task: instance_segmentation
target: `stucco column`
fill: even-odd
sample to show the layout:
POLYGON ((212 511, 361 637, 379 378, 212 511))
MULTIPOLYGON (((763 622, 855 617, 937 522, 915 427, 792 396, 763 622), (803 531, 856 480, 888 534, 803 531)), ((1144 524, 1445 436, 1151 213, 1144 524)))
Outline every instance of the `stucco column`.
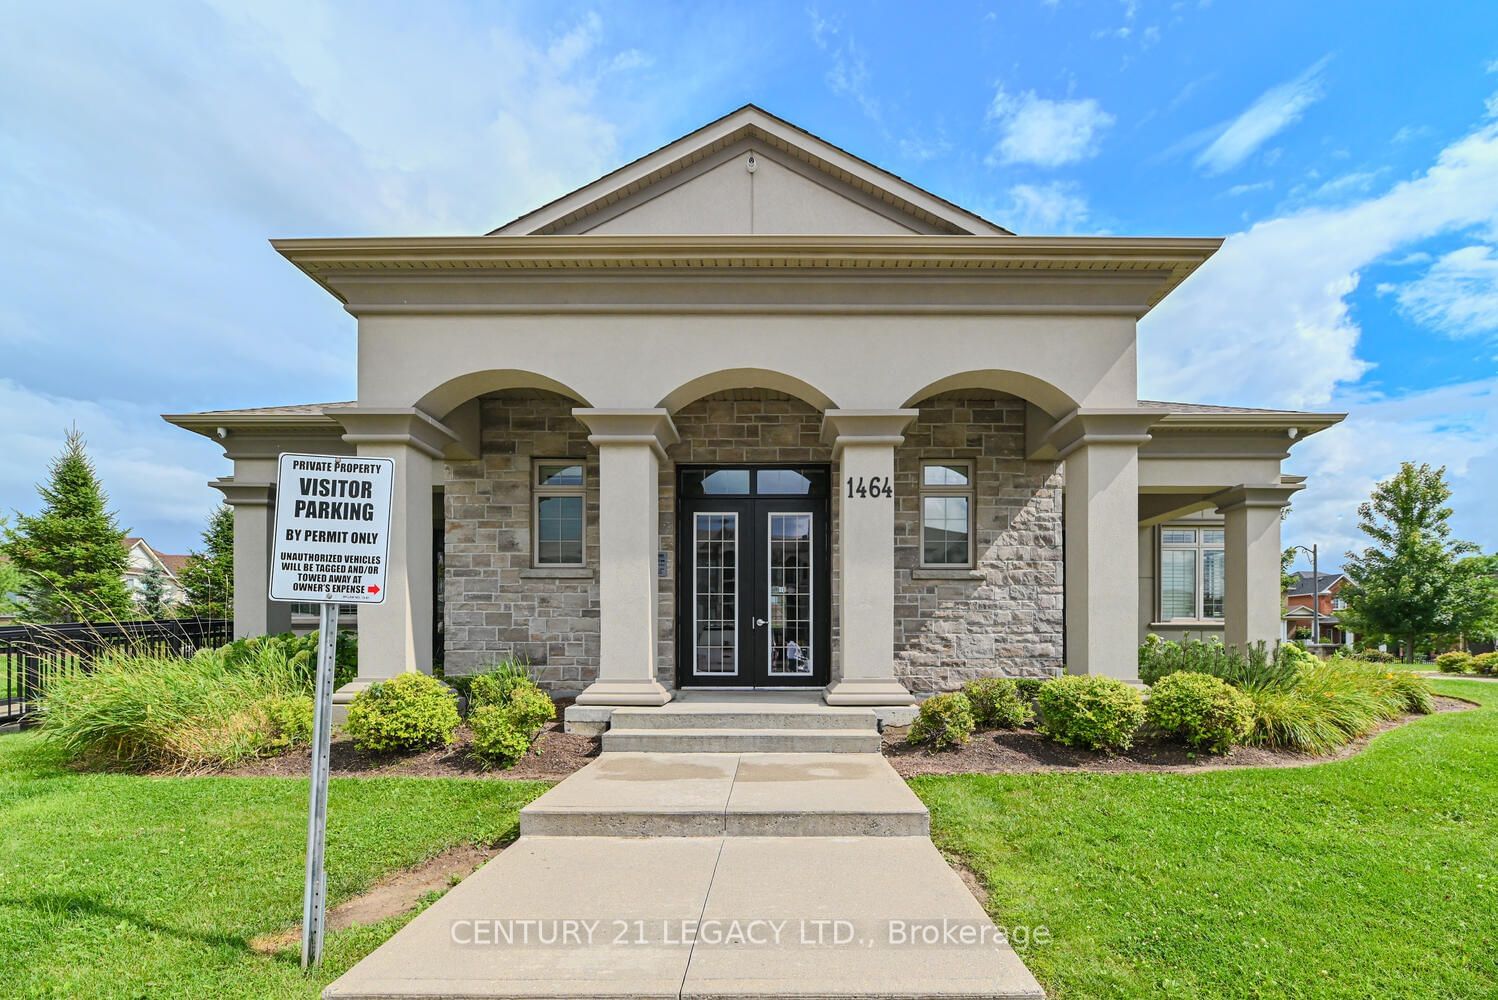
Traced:
POLYGON ((1276 484, 1259 486, 1247 485, 1237 486, 1214 496, 1218 511, 1225 517, 1225 574, 1224 643, 1242 648, 1259 641, 1273 644, 1281 632, 1281 513, 1291 496, 1301 486, 1276 484))
POLYGON ((894 676, 894 449, 903 442, 903 430, 919 413, 913 409, 891 410, 826 410, 821 436, 831 443, 839 471, 834 487, 840 491, 838 569, 840 587, 837 612, 840 627, 838 673, 824 696, 828 705, 897 706, 914 704, 914 697, 894 676), (856 496, 848 498, 846 484, 852 478, 856 496))
POLYGON ((433 624, 433 490, 444 447, 456 440, 456 434, 420 410, 408 408, 363 408, 339 412, 338 417, 345 429, 344 440, 354 445, 359 456, 392 458, 394 462, 388 562, 386 566, 386 600, 380 605, 358 605, 358 678, 334 692, 335 720, 357 693, 375 682, 406 672, 431 673, 433 624))
POLYGON ((572 413, 590 430, 589 442, 599 449, 599 545, 600 653, 598 678, 575 699, 578 705, 655 706, 666 704, 673 696, 657 679, 657 553, 659 549, 659 462, 665 458, 665 448, 679 439, 666 409, 632 410, 577 408, 572 413))
POLYGON ((1149 440, 1148 428, 1161 417, 1157 411, 1121 410, 1077 410, 1061 419, 1047 435, 1064 464, 1065 596, 1066 671, 1075 674, 1100 674, 1130 681, 1138 679, 1137 648, 1140 638, 1139 446, 1149 440))
POLYGON ((273 528, 275 485, 269 482, 245 482, 226 477, 212 481, 210 485, 222 492, 234 515, 233 543, 234 557, 233 602, 233 633, 236 638, 288 632, 291 628, 291 604, 269 601, 269 562, 273 528))

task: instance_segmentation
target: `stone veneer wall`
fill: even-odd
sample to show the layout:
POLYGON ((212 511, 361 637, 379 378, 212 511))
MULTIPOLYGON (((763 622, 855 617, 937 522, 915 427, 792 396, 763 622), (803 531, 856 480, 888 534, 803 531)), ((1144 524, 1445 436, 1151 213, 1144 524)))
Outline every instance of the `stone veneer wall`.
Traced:
POLYGON ((1014 396, 966 392, 936 396, 917 404, 920 414, 896 454, 896 637, 896 675, 915 692, 950 690, 978 676, 1046 676, 1060 666, 1063 649, 1062 484, 1059 463, 1024 460, 1024 401, 1014 396), (972 458, 975 471, 975 569, 920 571, 919 485, 920 461, 939 458, 972 458))
POLYGON ((588 444, 586 428, 570 414, 575 402, 560 395, 536 391, 497 393, 481 398, 481 456, 478 461, 448 464, 445 485, 445 589, 444 657, 448 673, 471 673, 510 655, 528 662, 539 682, 550 691, 577 692, 596 678, 599 655, 598 526, 598 469, 596 449, 588 444), (533 458, 574 458, 585 462, 585 571, 532 569, 531 562, 531 463, 533 458))
MULTIPOLYGON (((671 578, 658 580, 659 623, 658 676, 662 684, 675 687, 675 574, 676 570, 675 483, 676 464, 832 462, 830 446, 821 442, 821 412, 807 403, 783 393, 768 390, 742 389, 714 394, 682 407, 673 417, 681 442, 667 450, 670 461, 661 464, 660 483, 660 531, 662 548, 668 553, 671 578)), ((832 502, 832 606, 834 613, 831 641, 834 665, 838 657, 837 594, 838 499, 835 487, 832 502)))

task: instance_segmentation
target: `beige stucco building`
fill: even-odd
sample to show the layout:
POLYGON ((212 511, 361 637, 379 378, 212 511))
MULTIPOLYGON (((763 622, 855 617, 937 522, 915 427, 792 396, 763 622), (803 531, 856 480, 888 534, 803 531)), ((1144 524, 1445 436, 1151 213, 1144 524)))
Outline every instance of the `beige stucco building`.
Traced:
POLYGON ((976 675, 1081 672, 1135 678, 1137 644, 1147 630, 1220 634, 1231 644, 1279 637, 1280 513, 1302 480, 1280 472, 1291 446, 1341 416, 1141 401, 1137 393, 1136 322, 1217 249, 1217 239, 1019 237, 754 107, 746 107, 482 237, 276 240, 275 248, 358 318, 357 401, 168 416, 169 421, 219 441, 234 471, 215 483, 236 511, 236 631, 246 634, 285 628, 289 610, 265 598, 275 458, 283 450, 392 457, 398 469, 386 603, 359 607, 360 685, 406 670, 473 671, 508 655, 526 659, 546 686, 587 706, 662 704, 680 687, 819 688, 831 704, 893 707, 976 675))

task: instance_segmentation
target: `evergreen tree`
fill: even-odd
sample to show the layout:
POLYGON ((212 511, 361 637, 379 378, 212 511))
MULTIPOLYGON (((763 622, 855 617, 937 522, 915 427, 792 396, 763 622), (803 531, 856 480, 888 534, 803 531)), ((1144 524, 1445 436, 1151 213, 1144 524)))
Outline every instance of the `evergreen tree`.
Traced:
POLYGON ((191 552, 179 577, 179 582, 185 592, 185 600, 178 613, 183 617, 231 618, 233 605, 233 509, 221 504, 212 514, 202 535, 203 550, 191 552))
POLYGON ((134 608, 123 577, 127 562, 123 536, 87 454, 82 434, 75 427, 68 434, 64 449, 51 464, 48 484, 36 487, 43 501, 41 512, 30 516, 17 513, 16 526, 5 530, 4 552, 23 576, 21 593, 27 619, 40 622, 129 618, 134 608))
MULTIPOLYGON (((5 556, 0 553, 0 618, 7 618, 18 615, 22 609, 21 593, 23 584, 23 573, 5 556)), ((4 519, 0 517, 0 536, 4 531, 4 519)))
POLYGON ((161 567, 153 563, 142 575, 141 580, 142 585, 139 596, 138 603, 142 616, 148 619, 156 620, 166 616, 166 576, 161 567))
POLYGON ((1359 553, 1348 553, 1343 569, 1348 581, 1340 591, 1348 606, 1339 616, 1344 626, 1362 634, 1388 636, 1401 641, 1406 661, 1412 661, 1416 649, 1454 640, 1491 622, 1498 594, 1493 577, 1483 572, 1482 561, 1461 558, 1476 550, 1473 544, 1452 539, 1449 521, 1453 511, 1445 504, 1452 493, 1444 478, 1445 469, 1405 462, 1396 476, 1376 486, 1369 500, 1359 507, 1359 529, 1374 542, 1359 553))

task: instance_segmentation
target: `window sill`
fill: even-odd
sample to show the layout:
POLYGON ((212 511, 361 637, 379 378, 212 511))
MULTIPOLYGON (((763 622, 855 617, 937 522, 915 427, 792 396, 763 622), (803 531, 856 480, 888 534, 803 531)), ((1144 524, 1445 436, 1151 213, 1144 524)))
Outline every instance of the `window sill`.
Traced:
POLYGON ((933 567, 912 569, 911 574, 912 580, 979 580, 984 578, 980 571, 972 568, 960 567, 941 568, 933 567))
POLYGON ((1158 629, 1213 629, 1220 630, 1224 628, 1224 619, 1178 619, 1152 622, 1148 625, 1151 630, 1158 629))
POLYGON ((521 570, 520 575, 522 579, 593 579, 596 572, 590 567, 529 567, 521 570))

